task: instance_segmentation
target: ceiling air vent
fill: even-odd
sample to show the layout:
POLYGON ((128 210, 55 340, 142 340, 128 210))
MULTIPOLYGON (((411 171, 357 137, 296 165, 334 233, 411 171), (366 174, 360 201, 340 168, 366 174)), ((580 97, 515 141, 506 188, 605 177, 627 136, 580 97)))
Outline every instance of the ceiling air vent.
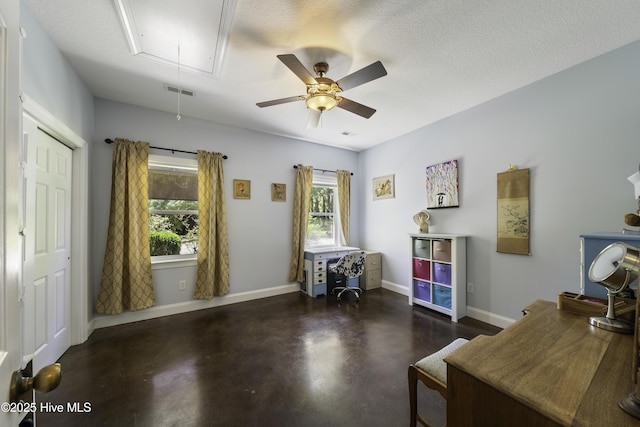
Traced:
POLYGON ((191 97, 195 96, 195 92, 193 90, 182 88, 178 88, 178 87, 167 84, 163 85, 167 91, 175 93, 181 93, 182 95, 191 96, 191 97))

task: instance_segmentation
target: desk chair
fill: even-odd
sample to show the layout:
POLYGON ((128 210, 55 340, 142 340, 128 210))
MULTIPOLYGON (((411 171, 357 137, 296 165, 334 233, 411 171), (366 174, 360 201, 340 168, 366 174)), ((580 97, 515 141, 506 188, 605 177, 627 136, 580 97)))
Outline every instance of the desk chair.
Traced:
POLYGON ((409 366, 408 373, 410 404, 410 427, 416 427, 416 420, 426 427, 430 427, 426 420, 417 413, 417 380, 421 381, 428 387, 437 391, 446 399, 447 385, 447 368, 445 360, 443 359, 459 348, 469 340, 462 338, 458 338, 438 351, 409 366))
POLYGON ((339 292, 336 299, 339 301, 344 293, 353 292, 358 300, 362 291, 360 287, 350 287, 349 284, 350 279, 360 277, 364 270, 366 255, 364 251, 355 251, 341 257, 338 262, 330 267, 330 270, 336 274, 344 276, 345 282, 345 287, 335 287, 332 291, 332 293, 339 292))

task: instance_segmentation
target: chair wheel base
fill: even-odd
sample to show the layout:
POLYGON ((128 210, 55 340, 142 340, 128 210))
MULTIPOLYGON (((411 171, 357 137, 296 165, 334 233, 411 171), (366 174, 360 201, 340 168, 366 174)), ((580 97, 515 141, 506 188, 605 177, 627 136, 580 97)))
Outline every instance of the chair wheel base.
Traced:
POLYGON ((337 287, 332 290, 332 293, 338 293, 337 297, 337 301, 341 301, 343 294, 347 295, 350 291, 351 292, 353 293, 356 299, 356 302, 359 302, 362 289, 353 287, 337 287))

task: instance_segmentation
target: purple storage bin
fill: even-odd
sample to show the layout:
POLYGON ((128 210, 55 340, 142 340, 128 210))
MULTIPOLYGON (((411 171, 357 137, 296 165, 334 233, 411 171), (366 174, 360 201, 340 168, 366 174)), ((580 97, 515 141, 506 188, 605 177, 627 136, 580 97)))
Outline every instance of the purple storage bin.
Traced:
POLYGON ((413 259, 413 277, 425 280, 430 280, 430 262, 426 260, 418 259, 413 259))
POLYGON ((429 283, 418 280, 413 280, 413 297, 427 302, 431 302, 430 287, 429 283))
POLYGON ((434 262, 433 269, 433 281, 442 284, 451 285, 451 265, 447 264, 437 263, 434 262))

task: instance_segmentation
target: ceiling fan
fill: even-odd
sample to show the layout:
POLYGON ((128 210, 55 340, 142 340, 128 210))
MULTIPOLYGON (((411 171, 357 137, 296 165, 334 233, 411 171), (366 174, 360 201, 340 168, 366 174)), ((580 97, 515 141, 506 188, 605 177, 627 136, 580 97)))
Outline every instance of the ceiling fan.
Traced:
POLYGON ((310 73, 294 54, 276 55, 286 66, 304 82, 307 87, 306 95, 295 96, 257 103, 257 107, 265 107, 298 101, 305 100, 307 107, 310 111, 307 128, 317 128, 322 112, 338 107, 368 119, 377 111, 369 107, 338 95, 342 92, 376 79, 387 75, 387 71, 379 60, 363 68, 336 81, 325 76, 330 66, 325 62, 320 62, 314 65, 315 77, 310 73))

